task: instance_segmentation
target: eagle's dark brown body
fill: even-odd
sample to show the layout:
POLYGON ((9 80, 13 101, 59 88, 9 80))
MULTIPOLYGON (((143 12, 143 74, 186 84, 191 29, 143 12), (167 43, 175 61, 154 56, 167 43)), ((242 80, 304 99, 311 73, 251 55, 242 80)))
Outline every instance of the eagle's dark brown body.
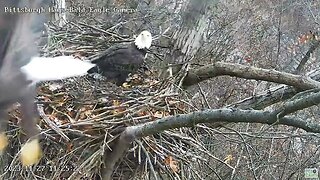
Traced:
POLYGON ((91 62, 97 65, 88 71, 88 73, 99 73, 106 77, 109 81, 113 82, 118 85, 122 85, 126 80, 129 74, 137 71, 141 66, 144 62, 144 59, 147 52, 146 49, 138 49, 134 43, 128 43, 124 44, 113 46, 105 51, 102 55, 91 62))

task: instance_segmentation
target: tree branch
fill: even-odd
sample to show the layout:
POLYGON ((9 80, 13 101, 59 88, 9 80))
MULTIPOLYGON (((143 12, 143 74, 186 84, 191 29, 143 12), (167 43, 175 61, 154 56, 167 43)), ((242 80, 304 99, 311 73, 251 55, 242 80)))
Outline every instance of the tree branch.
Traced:
POLYGON ((275 87, 271 88, 267 91, 265 91, 257 95, 256 95, 246 98, 234 103, 227 106, 225 107, 230 108, 249 109, 255 109, 257 110, 262 109, 271 105, 288 99, 294 96, 297 92, 293 87, 284 85, 282 85, 275 87))
POLYGON ((320 41, 318 40, 317 40, 313 43, 312 43, 311 47, 309 49, 306 53, 305 55, 300 62, 295 72, 295 74, 299 74, 307 62, 310 58, 311 54, 320 46, 320 41))
POLYGON ((319 89, 315 89, 313 90, 302 92, 293 97, 292 100, 289 101, 285 103, 284 104, 279 110, 275 111, 278 115, 278 117, 284 117, 285 115, 293 113, 299 110, 300 110, 316 105, 320 103, 320 96, 319 89))
POLYGON ((189 72, 184 81, 183 86, 190 86, 196 84, 200 82, 214 77, 226 75, 230 76, 243 78, 247 79, 251 79, 267 81, 281 84, 285 84, 303 90, 315 88, 320 88, 320 83, 308 77, 301 76, 269 69, 265 69, 253 67, 237 64, 220 62, 216 62, 216 63, 205 66, 198 69, 193 70, 189 71, 189 72))
MULTIPOLYGON (((292 97, 298 92, 294 87, 285 85, 279 85, 279 86, 268 89, 268 91, 265 91, 257 95, 243 99, 243 100, 236 102, 226 107, 229 108, 236 108, 234 107, 241 109, 254 109, 259 110, 257 109, 262 109, 271 105, 288 99, 292 97)), ((308 75, 307 76, 314 80, 319 81, 320 81, 320 70, 316 69, 306 74, 308 75)))
POLYGON ((112 152, 108 154, 105 163, 106 167, 103 171, 103 178, 107 180, 111 179, 114 167, 116 163, 123 155, 129 147, 131 143, 134 139, 151 135, 162 132, 162 131, 175 128, 188 127, 192 127, 196 124, 203 123, 213 123, 220 122, 237 123, 241 122, 246 123, 279 124, 300 128, 309 132, 320 133, 320 125, 311 123, 300 119, 287 117, 285 116, 297 111, 320 103, 320 92, 313 93, 313 92, 307 95, 284 104, 279 110, 271 111, 252 110, 230 109, 225 108, 223 109, 211 109, 173 116, 168 117, 135 126, 127 127, 124 132, 122 132, 119 139, 112 152))

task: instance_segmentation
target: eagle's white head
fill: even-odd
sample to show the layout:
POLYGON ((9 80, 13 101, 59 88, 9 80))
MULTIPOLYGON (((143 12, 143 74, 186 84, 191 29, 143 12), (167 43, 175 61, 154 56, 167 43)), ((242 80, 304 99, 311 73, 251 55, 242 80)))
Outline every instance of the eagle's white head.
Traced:
POLYGON ((142 31, 135 40, 135 45, 136 45, 138 49, 145 49, 143 48, 149 49, 151 47, 152 37, 151 33, 149 31, 145 30, 146 31, 142 31))

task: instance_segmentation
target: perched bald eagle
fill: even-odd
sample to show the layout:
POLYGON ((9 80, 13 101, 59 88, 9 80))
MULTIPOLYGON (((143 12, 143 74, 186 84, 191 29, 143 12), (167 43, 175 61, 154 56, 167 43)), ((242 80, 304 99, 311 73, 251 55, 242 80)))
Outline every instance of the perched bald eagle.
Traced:
POLYGON ((109 81, 113 82, 118 85, 122 85, 126 80, 129 74, 137 71, 141 67, 144 62, 147 51, 151 47, 152 37, 150 31, 142 31, 136 38, 134 42, 130 43, 126 43, 113 46, 109 48, 98 57, 90 61, 97 66, 91 68, 88 72, 89 74, 94 73, 99 73, 106 77, 109 81))
POLYGON ((116 45, 109 48, 100 55, 91 60, 91 62, 78 60, 70 56, 61 56, 52 58, 38 57, 33 57, 30 62, 22 67, 21 70, 27 75, 27 79, 34 82, 63 79, 70 77, 86 75, 86 74, 99 73, 106 77, 109 81, 113 82, 118 85, 122 85, 126 80, 128 74, 136 72, 141 66, 144 62, 147 51, 151 47, 152 37, 150 31, 142 31, 137 37, 134 42, 130 43, 125 43, 116 45))
MULTIPOLYGON (((38 55, 35 43, 36 38, 40 36, 39 31, 34 31, 35 25, 37 26, 43 22, 43 13, 27 13, 7 12, 2 9, 0 12, 0 152, 3 152, 8 143, 7 137, 5 133, 8 119, 7 108, 11 106, 14 103, 19 102, 21 106, 22 119, 20 125, 29 141, 22 147, 20 157, 23 165, 26 166, 34 164, 41 158, 41 149, 39 143, 38 130, 36 124, 36 112, 34 103, 35 92, 35 88, 30 85, 30 81, 26 78, 26 74, 22 72, 20 68, 25 65, 28 64, 31 58, 38 55)), ((16 0, 2 0, 0 3, 0 7, 22 7, 39 8, 40 1, 34 0, 33 1, 29 0, 20 1, 16 0)))

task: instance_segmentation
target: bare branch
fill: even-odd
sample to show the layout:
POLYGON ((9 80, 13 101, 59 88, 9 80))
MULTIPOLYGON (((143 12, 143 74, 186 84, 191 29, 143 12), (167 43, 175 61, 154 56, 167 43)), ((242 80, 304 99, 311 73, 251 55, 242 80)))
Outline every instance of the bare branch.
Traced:
POLYGON ((316 88, 320 87, 320 83, 310 78, 292 74, 278 71, 270 69, 265 69, 247 66, 239 64, 228 63, 220 62, 216 62, 216 63, 205 66, 195 70, 190 70, 184 82, 183 86, 190 86, 196 84, 200 82, 214 77, 226 75, 230 76, 243 78, 247 79, 251 79, 267 81, 282 84, 284 84, 295 87, 295 88, 304 90, 309 89, 316 88))
POLYGON ((311 54, 320 46, 320 41, 318 40, 314 42, 306 53, 305 55, 300 62, 296 70, 295 74, 299 74, 307 62, 310 58, 311 54))
POLYGON ((281 124, 296 127, 306 130, 304 131, 319 133, 320 131, 320 125, 316 124, 313 124, 303 120, 286 117, 283 117, 294 112, 320 103, 320 93, 317 92, 289 102, 284 104, 280 110, 270 111, 251 110, 229 109, 211 109, 173 116, 168 117, 135 126, 127 127, 125 131, 121 134, 117 144, 111 153, 107 155, 106 162, 106 167, 104 170, 104 179, 109 180, 112 176, 113 168, 116 163, 122 156, 128 148, 131 143, 134 139, 151 135, 170 129, 185 127, 192 127, 197 124, 202 123, 210 123, 221 122, 236 123, 243 122, 248 123, 281 124))
POLYGON ((294 98, 293 96, 293 100, 290 101, 285 103, 283 107, 276 111, 278 115, 278 117, 284 117, 285 115, 293 113, 299 110, 300 110, 316 105, 320 103, 320 96, 319 89, 314 89, 316 90, 303 92, 299 94, 297 94, 294 98), (311 94, 307 95, 305 94, 309 93, 311 94), (314 92, 314 91, 318 91, 319 92, 314 92), (300 97, 296 97, 296 96, 298 96, 300 97))
MULTIPOLYGON (((262 109, 271 105, 288 99, 294 96, 298 91, 293 87, 285 85, 279 85, 279 86, 268 89, 268 90, 251 97, 246 98, 240 101, 234 103, 227 106, 227 108, 231 108, 250 109, 262 109)), ((307 74, 307 76, 314 80, 319 81, 320 79, 320 74, 319 70, 315 69, 307 74)))
POLYGON ((280 86, 275 87, 268 90, 257 95, 246 98, 234 103, 227 106, 227 108, 231 108, 250 109, 254 109, 259 110, 257 109, 262 109, 271 105, 288 99, 294 96, 297 92, 293 87, 284 85, 280 85, 280 86))

